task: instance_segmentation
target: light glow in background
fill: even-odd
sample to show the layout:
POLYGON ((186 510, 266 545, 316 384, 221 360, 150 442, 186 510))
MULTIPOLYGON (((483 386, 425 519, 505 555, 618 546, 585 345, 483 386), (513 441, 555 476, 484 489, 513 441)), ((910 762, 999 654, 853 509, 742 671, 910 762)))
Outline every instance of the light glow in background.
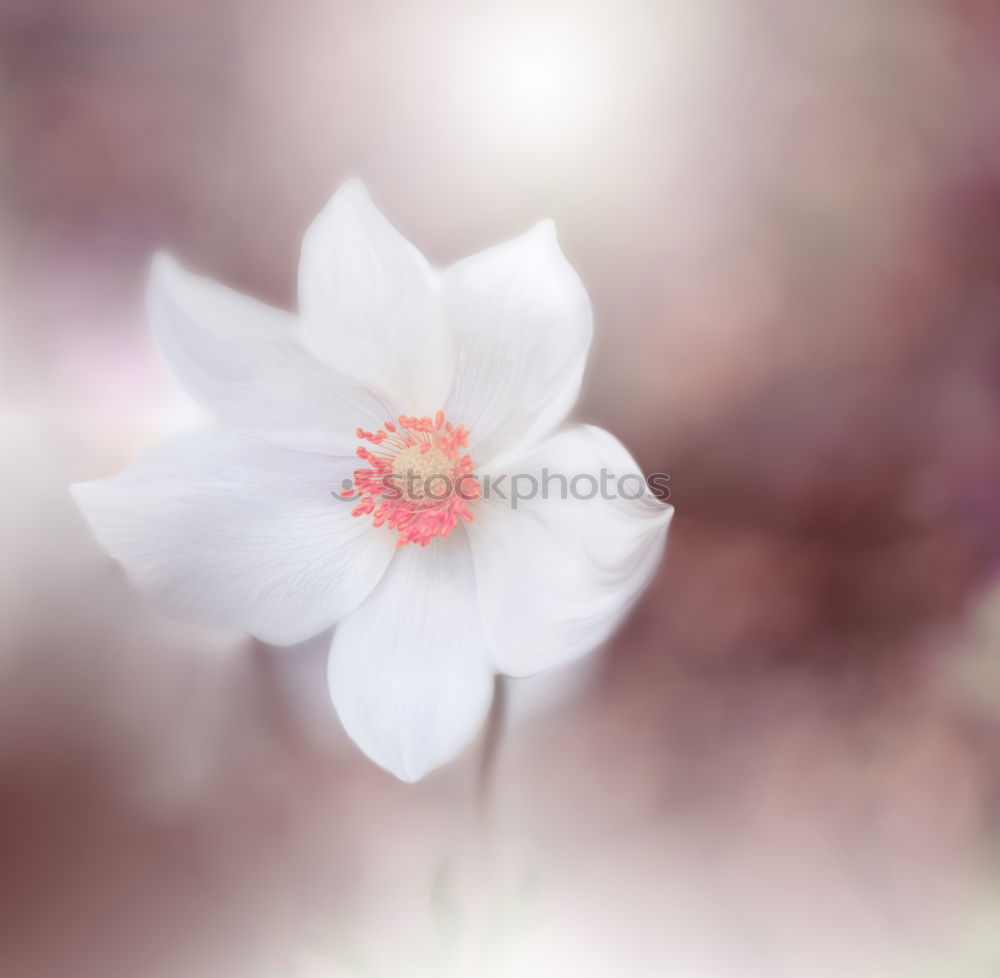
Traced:
POLYGON ((293 306, 297 249, 304 226, 344 177, 361 175, 381 209, 441 265, 551 217, 595 304, 597 335, 579 415, 620 435, 645 470, 670 472, 676 507, 669 560, 621 633, 589 664, 515 689, 515 722, 500 759, 495 821, 503 882, 516 910, 497 974, 528 978, 992 978, 998 971, 996 870, 1000 591, 1000 10, 988 0, 582 0, 578 2, 455 0, 0 0, 0 688, 0 973, 6 978, 316 978, 355 974, 442 978, 435 952, 463 874, 473 756, 415 786, 398 784, 364 760, 340 734, 324 692, 322 646, 283 652, 161 618, 130 590, 92 542, 64 486, 118 470, 161 435, 198 424, 200 413, 170 380, 148 341, 142 296, 149 255, 166 246, 193 268, 277 304, 293 306))

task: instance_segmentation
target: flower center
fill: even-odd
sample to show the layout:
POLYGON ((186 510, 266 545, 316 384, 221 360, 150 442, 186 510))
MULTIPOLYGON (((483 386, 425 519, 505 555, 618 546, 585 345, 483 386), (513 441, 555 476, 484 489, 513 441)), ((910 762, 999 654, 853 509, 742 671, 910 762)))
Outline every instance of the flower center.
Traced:
POLYGON ((392 465, 392 472, 397 486, 405 498, 413 502, 427 502, 429 497, 446 495, 453 477, 454 463, 442 450, 433 445, 425 449, 426 443, 406 447, 397 454, 392 465))
POLYGON ((399 532, 398 547, 413 542, 425 547, 436 536, 447 536, 460 519, 474 520, 466 503, 479 497, 479 483, 472 471, 472 460, 464 451, 469 435, 462 425, 453 426, 439 410, 434 418, 401 416, 394 422, 388 421, 376 433, 358 429, 357 436, 375 447, 360 446, 356 453, 370 467, 354 471, 354 488, 343 490, 343 498, 363 497, 352 512, 353 516, 373 515, 374 526, 386 526, 399 532))

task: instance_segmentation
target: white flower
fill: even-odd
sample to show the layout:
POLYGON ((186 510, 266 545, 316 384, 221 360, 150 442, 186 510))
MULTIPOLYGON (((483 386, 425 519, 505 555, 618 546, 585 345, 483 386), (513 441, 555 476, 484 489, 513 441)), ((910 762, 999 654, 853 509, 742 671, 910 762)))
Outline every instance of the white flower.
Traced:
POLYGON ((482 491, 487 473, 629 474, 639 470, 616 438, 593 426, 560 427, 577 396, 592 332, 587 293, 558 247, 552 222, 541 223, 522 236, 436 272, 372 205, 359 182, 340 189, 305 235, 300 266, 300 318, 190 274, 166 256, 155 259, 149 292, 154 334, 168 362, 190 393, 218 418, 219 426, 173 440, 114 478, 73 486, 73 492, 103 547, 124 566, 132 582, 174 617, 245 631, 277 646, 299 643, 335 625, 329 657, 329 691, 347 732, 370 758, 404 780, 415 780, 454 757, 476 734, 488 710, 495 672, 522 677, 580 657, 607 638, 657 566, 672 509, 653 497, 563 499, 558 488, 517 505, 482 491), (430 502, 413 487, 381 496, 376 490, 405 470, 426 478, 469 474, 464 491, 430 502), (342 488, 354 484, 353 501, 340 499, 342 488))

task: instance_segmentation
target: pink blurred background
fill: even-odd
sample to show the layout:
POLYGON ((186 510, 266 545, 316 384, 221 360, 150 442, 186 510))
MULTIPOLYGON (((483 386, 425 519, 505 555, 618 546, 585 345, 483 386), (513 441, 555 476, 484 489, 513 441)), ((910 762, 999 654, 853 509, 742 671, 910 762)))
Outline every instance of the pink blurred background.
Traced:
POLYGON ((677 511, 667 562, 626 626, 590 666, 512 689, 514 716, 499 759, 495 820, 505 937, 480 975, 652 978, 993 978, 1000 973, 1000 885, 993 882, 1000 785, 1000 10, 992 0, 512 0, 171 0, 0 0, 0 922, 2 978, 295 978, 442 975, 449 916, 464 911, 462 867, 472 799, 473 753, 415 787, 394 782, 345 741, 325 697, 321 646, 284 652, 160 618, 98 550, 65 492, 68 482, 111 474, 158 438, 200 418, 151 350, 141 299, 150 254, 166 246, 195 269, 277 304, 293 306, 298 244, 306 224, 344 177, 361 176, 379 205, 432 260, 443 265, 550 216, 596 307, 597 338, 578 416, 616 432, 647 472, 669 472, 677 511))

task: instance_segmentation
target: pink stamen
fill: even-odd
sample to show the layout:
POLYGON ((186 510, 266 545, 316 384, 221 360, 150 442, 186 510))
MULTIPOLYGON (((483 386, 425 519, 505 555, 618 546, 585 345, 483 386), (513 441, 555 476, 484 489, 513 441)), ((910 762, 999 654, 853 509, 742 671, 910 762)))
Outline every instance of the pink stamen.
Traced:
POLYGON ((344 498, 363 497, 352 511, 352 516, 372 516, 374 527, 386 526, 399 532, 398 547, 412 542, 424 547, 437 536, 446 537, 460 520, 471 522, 475 518, 466 504, 480 496, 479 484, 473 473, 472 459, 465 451, 469 435, 463 425, 453 426, 439 409, 433 418, 402 416, 375 432, 357 428, 357 437, 381 448, 377 453, 361 445, 356 453, 369 467, 354 471, 354 488, 342 492, 344 498), (414 471, 422 475, 421 492, 408 494, 414 471), (449 491, 439 498, 437 487, 439 481, 449 491), (416 466, 415 470, 398 471, 408 462, 416 466), (422 469, 431 466, 429 474, 422 469))

